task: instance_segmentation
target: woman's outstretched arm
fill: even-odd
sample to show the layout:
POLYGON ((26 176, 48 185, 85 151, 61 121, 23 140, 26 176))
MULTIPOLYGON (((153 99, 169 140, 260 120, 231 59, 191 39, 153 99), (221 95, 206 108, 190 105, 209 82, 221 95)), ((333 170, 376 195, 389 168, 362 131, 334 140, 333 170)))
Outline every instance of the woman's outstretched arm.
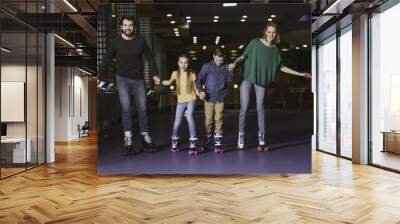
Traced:
POLYGON ((298 72, 285 66, 282 66, 280 70, 285 73, 292 75, 304 77, 308 79, 312 78, 310 77, 312 76, 308 73, 304 73, 298 72))

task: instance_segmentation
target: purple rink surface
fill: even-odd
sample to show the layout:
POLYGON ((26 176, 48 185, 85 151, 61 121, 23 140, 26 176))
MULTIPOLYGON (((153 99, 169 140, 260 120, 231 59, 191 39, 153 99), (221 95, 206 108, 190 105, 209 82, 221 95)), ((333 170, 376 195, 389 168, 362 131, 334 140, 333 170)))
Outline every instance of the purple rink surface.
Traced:
MULTIPOLYGON (((97 170, 99 174, 257 174, 280 173, 311 173, 311 145, 312 123, 312 112, 286 111, 268 111, 267 125, 269 132, 266 145, 272 149, 267 152, 256 152, 257 136, 257 117, 255 112, 249 112, 248 121, 249 128, 246 135, 248 145, 245 150, 236 150, 238 111, 224 111, 224 145, 225 153, 217 154, 212 151, 205 152, 191 157, 187 151, 188 138, 186 121, 183 121, 180 129, 181 137, 181 151, 176 153, 170 152, 169 148, 170 142, 170 136, 173 120, 173 114, 169 113, 150 114, 150 124, 153 140, 158 151, 152 153, 138 152, 133 156, 127 156, 122 144, 122 131, 119 125, 114 126, 108 133, 99 135, 98 160, 97 170)), ((195 116, 199 139, 202 140, 204 126, 202 121, 205 120, 200 110, 195 116)), ((139 134, 134 132, 134 143, 136 151, 140 147, 139 134)))

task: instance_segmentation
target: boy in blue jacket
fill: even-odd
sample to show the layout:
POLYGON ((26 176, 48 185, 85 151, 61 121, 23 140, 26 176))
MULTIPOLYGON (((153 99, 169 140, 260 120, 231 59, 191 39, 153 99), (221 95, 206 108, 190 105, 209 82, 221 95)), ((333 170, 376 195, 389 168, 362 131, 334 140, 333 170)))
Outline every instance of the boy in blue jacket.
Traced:
POLYGON ((199 91, 199 95, 202 100, 204 100, 205 114, 205 126, 206 130, 205 143, 206 147, 210 145, 211 139, 214 132, 214 151, 217 153, 223 153, 222 143, 223 131, 223 120, 224 100, 228 93, 228 83, 233 82, 233 73, 229 71, 227 64, 223 64, 224 60, 224 52, 220 48, 216 48, 213 53, 213 60, 203 65, 201 70, 198 74, 196 82, 196 86, 199 91))

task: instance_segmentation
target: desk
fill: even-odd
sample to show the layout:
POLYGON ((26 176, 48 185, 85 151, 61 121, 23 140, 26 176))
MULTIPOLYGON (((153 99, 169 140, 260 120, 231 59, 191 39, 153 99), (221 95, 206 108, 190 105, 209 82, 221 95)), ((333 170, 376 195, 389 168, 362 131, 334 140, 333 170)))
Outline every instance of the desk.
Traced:
POLYGON ((380 133, 383 133, 383 148, 382 152, 390 152, 400 154, 400 131, 385 131, 380 133))
POLYGON ((7 138, 5 139, 1 139, 2 151, 1 153, 3 158, 4 155, 10 159, 5 158, 7 159, 5 160, 11 160, 11 156, 10 154, 12 154, 12 161, 8 161, 14 163, 20 163, 31 162, 31 156, 32 158, 31 151, 31 145, 32 143, 30 138, 28 138, 25 143, 25 138, 7 138), (28 143, 26 148, 26 152, 25 153, 25 148, 26 142, 28 143), (9 154, 10 155, 8 157, 7 154, 9 154))

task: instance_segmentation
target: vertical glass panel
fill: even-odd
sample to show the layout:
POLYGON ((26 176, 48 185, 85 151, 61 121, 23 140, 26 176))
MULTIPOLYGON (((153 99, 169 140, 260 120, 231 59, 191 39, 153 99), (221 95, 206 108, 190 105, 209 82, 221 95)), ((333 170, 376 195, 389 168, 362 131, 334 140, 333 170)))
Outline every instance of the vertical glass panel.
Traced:
POLYGON ((336 73, 336 36, 333 36, 319 46, 318 51, 318 121, 318 148, 321 150, 336 154, 336 95, 336 73))
MULTIPOLYGON (((26 86, 27 64, 27 39, 25 25, 18 22, 6 15, 0 13, 1 29, 1 87, 1 122, 3 130, 1 144, 1 172, 2 178, 16 173, 26 169, 26 162, 30 162, 31 155, 29 149, 30 142, 26 140, 26 120, 25 116, 26 112, 26 86)), ((20 7, 24 7, 24 3, 20 2, 20 7)))
POLYGON ((400 50, 400 46, 398 43, 399 35, 398 30, 393 27, 398 27, 398 21, 400 21, 400 3, 384 12, 373 16, 371 20, 372 32, 372 41, 371 56, 372 60, 371 89, 371 115, 372 155, 372 163, 393 169, 400 170, 400 105, 399 101, 400 89, 400 70, 398 58, 398 53, 400 50))
POLYGON ((340 117, 341 125, 340 123, 341 131, 340 135, 341 143, 341 155, 350 158, 352 157, 352 37, 351 26, 349 26, 340 37, 340 90, 340 117))
POLYGON ((38 89, 38 132, 38 164, 42 164, 45 163, 45 87, 46 89, 45 80, 45 62, 46 58, 45 45, 45 35, 39 32, 38 39, 39 39, 38 44, 38 77, 37 75, 38 89))

